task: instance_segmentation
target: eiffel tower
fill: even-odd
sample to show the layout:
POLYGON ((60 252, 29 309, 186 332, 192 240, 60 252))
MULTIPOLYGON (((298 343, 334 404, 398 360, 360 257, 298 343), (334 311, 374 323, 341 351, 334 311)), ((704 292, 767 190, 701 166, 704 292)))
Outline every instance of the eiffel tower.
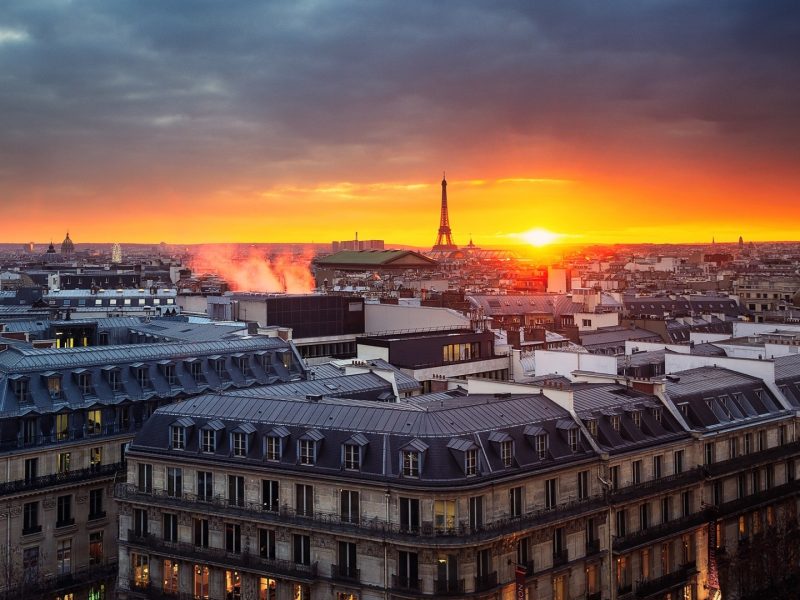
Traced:
POLYGON ((447 183, 444 175, 441 183, 442 189, 440 224, 436 242, 431 251, 438 252, 447 252, 457 250, 457 246, 453 243, 451 235, 451 229, 449 223, 447 200, 447 183))

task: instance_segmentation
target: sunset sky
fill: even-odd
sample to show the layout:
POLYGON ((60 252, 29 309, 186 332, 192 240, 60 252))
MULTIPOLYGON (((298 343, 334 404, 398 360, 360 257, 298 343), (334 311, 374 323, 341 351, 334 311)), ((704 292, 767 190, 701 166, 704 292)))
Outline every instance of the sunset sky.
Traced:
POLYGON ((536 227, 559 233, 566 242, 662 242, 760 240, 800 240, 800 8, 798 0, 454 1, 329 1, 251 2, 136 0, 4 0, 0 6, 0 216, 4 242, 61 240, 67 228, 75 242, 272 242, 372 238, 407 244, 432 245, 437 234, 442 170, 447 171, 451 223, 457 244, 503 245, 522 241, 521 233, 536 227))

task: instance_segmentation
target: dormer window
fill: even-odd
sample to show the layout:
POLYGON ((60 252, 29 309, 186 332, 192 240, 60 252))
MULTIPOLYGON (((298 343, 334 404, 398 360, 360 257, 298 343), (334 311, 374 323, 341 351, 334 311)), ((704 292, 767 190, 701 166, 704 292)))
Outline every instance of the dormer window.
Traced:
POLYGON ((175 364, 171 361, 162 361, 158 363, 163 376, 166 380, 169 386, 172 386, 179 382, 177 378, 175 364))
POLYGON ((477 474, 478 470, 478 463, 477 446, 471 439, 457 438, 453 438, 448 442, 447 447, 456 459, 461 462, 465 476, 473 476, 477 474))
POLYGON ((57 400, 62 398, 62 385, 61 374, 53 372, 48 372, 43 375, 46 383, 48 394, 52 400, 57 400))
POLYGON ((598 424, 596 419, 588 419, 585 423, 586 427, 589 432, 593 437, 597 437, 598 433, 598 424))
POLYGON ((234 457, 245 457, 249 454, 250 438, 256 431, 255 427, 250 423, 243 423, 231 432, 231 450, 234 457))
POLYGON ((641 428, 641 411, 637 410, 631 412, 633 422, 634 424, 637 428, 641 428))
POLYGON ((423 463, 424 453, 428 450, 428 445, 420 439, 415 438, 402 447, 400 453, 400 472, 403 477, 410 477, 415 478, 420 477, 423 467, 423 463))
POLYGON ((171 445, 173 449, 181 450, 185 449, 186 445, 186 429, 181 426, 171 426, 171 445))
POLYGON ((259 365, 265 373, 270 374, 271 364, 272 358, 270 353, 266 351, 261 351, 256 353, 256 357, 259 365))
POLYGON ((317 450, 318 445, 324 437, 317 429, 310 429, 298 440, 298 453, 299 463, 302 465, 312 465, 316 464, 317 450))
POLYGON ((477 449, 469 449, 464 454, 464 471, 467 476, 473 476, 477 474, 477 449))
POLYGON ((148 365, 140 363, 137 363, 131 366, 132 372, 137 383, 141 388, 143 390, 149 389, 151 385, 148 369, 148 365))
POLYGON ((234 358, 236 366, 240 371, 245 378, 252 377, 252 370, 250 366, 250 361, 249 356, 245 355, 235 355, 234 358))
POLYGON ((356 433, 347 440, 343 445, 343 465, 346 470, 360 470, 363 458, 362 454, 364 449, 369 444, 367 439, 362 433, 356 433))
POLYGON ((201 431, 201 443, 200 447, 202 452, 207 453, 212 453, 216 452, 217 444, 217 436, 219 431, 224 430, 224 424, 218 420, 213 420, 204 425, 201 431))
POLYGON ((92 382, 92 377, 90 372, 84 369, 75 371, 75 376, 78 387, 82 395, 92 395, 94 392, 92 382))
POLYGON ((618 415, 612 415, 611 414, 610 419, 611 426, 614 431, 619 432, 620 430, 620 416, 618 415))
POLYGON ((202 366, 201 362, 197 359, 190 359, 185 361, 186 367, 190 375, 196 383, 200 383, 205 381, 205 379, 202 370, 202 366))
POLYGON ((546 459, 549 447, 549 439, 547 433, 542 433, 535 436, 535 448, 538 458, 541 460, 546 459))
POLYGON ((654 407, 652 410, 652 415, 655 421, 659 423, 663 422, 662 421, 662 411, 660 407, 654 407))
POLYGON ((503 466, 507 468, 513 466, 513 441, 507 440, 500 443, 501 459, 503 466))
POLYGON ((282 455, 283 439, 289 437, 289 431, 284 427, 280 426, 272 429, 265 438, 265 459, 271 461, 277 461, 281 460, 282 455))
POLYGON ((568 441, 570 449, 573 453, 577 452, 579 448, 579 432, 578 428, 568 429, 568 441))
POLYGON ((30 404, 32 401, 30 390, 29 380, 27 376, 12 376, 9 377, 12 390, 16 397, 19 404, 30 404))
POLYGON ((225 358, 218 356, 214 356, 209 358, 209 363, 214 372, 220 380, 228 380, 228 375, 227 371, 225 367, 225 358))
POLYGON ((103 367, 102 371, 105 373, 105 377, 108 384, 112 392, 116 393, 122 389, 122 380, 120 370, 117 366, 109 366, 107 367, 103 367))

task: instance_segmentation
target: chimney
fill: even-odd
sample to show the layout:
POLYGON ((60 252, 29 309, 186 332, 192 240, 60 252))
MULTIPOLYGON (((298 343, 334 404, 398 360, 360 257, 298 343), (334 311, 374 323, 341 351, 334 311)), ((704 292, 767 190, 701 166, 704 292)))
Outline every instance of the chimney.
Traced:
POLYGON ((278 328, 277 333, 279 338, 285 341, 291 341, 292 337, 292 328, 278 328))
POLYGON ((258 322, 253 321, 249 321, 248 323, 247 321, 247 333, 250 335, 257 335, 258 333, 259 326, 258 322))

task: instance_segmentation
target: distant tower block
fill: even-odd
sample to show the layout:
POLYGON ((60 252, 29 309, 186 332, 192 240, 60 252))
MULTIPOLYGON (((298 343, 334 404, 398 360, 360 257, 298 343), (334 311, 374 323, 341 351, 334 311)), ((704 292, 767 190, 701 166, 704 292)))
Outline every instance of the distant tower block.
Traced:
POLYGON ((121 247, 119 243, 115 243, 112 247, 111 256, 111 262, 118 264, 122 262, 122 252, 121 247))
POLYGON ((451 229, 449 225, 449 220, 447 198, 447 184, 446 179, 444 175, 441 183, 442 189, 441 208, 440 223, 436 243, 431 250, 436 251, 454 251, 458 247, 453 243, 451 235, 451 229))

